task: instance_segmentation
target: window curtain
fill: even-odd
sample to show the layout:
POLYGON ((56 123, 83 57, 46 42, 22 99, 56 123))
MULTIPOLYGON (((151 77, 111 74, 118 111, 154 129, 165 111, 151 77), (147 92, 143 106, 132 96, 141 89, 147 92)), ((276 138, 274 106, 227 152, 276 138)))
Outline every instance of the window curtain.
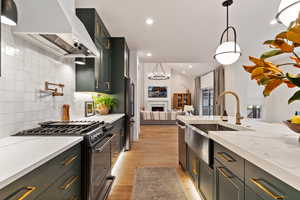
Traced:
POLYGON ((194 102, 194 107, 195 113, 193 114, 198 115, 200 114, 200 104, 201 98, 200 100, 201 96, 201 77, 196 77, 195 80, 195 87, 194 102))
POLYGON ((225 109, 225 97, 223 100, 219 105, 216 104, 218 96, 223 92, 225 91, 225 73, 224 66, 220 66, 214 70, 214 107, 213 111, 214 115, 219 115, 223 114, 223 113, 225 109))

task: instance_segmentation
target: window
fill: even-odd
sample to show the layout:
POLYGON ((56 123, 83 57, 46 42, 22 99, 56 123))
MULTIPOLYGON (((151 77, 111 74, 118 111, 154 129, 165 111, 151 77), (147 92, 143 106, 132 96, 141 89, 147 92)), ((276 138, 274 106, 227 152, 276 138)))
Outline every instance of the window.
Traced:
POLYGON ((259 105, 249 105, 247 108, 247 116, 248 118, 259 119, 261 118, 261 106, 259 105))
POLYGON ((202 89, 202 115, 206 116, 213 115, 213 102, 214 94, 213 89, 202 89))

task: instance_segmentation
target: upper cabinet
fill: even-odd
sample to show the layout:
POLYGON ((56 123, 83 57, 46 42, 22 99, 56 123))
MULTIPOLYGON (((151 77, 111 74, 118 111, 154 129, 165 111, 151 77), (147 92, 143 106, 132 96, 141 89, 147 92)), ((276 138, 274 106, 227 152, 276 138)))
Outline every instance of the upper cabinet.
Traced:
POLYGON ((117 71, 117 76, 124 78, 130 78, 129 75, 129 56, 130 52, 127 44, 125 38, 121 37, 114 37, 109 41, 111 41, 112 57, 112 65, 114 73, 117 71))
POLYGON ((87 58, 87 61, 85 65, 76 65, 76 91, 87 92, 98 92, 111 93, 111 89, 112 85, 111 80, 111 55, 112 53, 110 41, 110 35, 101 19, 95 9, 85 8, 76 9, 76 14, 85 26, 88 32, 95 44, 99 52, 99 56, 95 58, 87 58))

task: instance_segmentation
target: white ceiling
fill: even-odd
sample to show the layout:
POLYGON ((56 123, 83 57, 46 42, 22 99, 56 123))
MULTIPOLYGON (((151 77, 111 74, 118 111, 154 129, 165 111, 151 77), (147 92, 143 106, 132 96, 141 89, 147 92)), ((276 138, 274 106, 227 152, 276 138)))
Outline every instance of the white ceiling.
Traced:
MULTIPOLYGON (((77 0, 76 7, 95 7, 113 36, 125 36, 131 50, 137 50, 142 55, 150 51, 153 55, 151 58, 144 57, 144 62, 161 62, 191 63, 195 62, 202 66, 217 65, 212 57, 219 42, 221 34, 225 28, 226 17, 225 19, 226 10, 221 5, 223 0, 117 0, 77 0), (154 18, 154 22, 153 26, 147 26, 144 20, 148 17, 154 18)), ((230 24, 236 27, 238 34, 238 42, 243 52, 244 57, 257 52, 257 50, 262 47, 261 43, 275 33, 276 29, 283 28, 279 25, 270 25, 270 22, 275 16, 280 0, 235 0, 233 5, 230 9, 230 24)))

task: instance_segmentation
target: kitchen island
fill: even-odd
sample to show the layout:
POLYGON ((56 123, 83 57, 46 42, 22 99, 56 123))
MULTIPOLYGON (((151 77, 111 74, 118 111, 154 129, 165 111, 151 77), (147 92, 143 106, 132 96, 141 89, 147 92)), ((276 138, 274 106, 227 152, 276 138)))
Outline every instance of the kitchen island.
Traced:
MULTIPOLYGON (((241 187, 246 189, 237 188, 237 196, 240 197, 235 198, 231 195, 231 200, 236 199, 247 199, 251 200, 256 199, 252 196, 258 196, 257 199, 279 199, 295 199, 295 195, 300 195, 300 159, 300 144, 298 141, 298 135, 290 130, 285 125, 278 123, 270 123, 254 120, 243 120, 241 125, 234 125, 234 119, 230 117, 228 122, 222 122, 218 116, 202 117, 204 116, 178 116, 179 123, 181 128, 185 127, 185 139, 187 138, 188 132, 192 131, 212 141, 211 155, 214 171, 214 175, 211 176, 211 180, 214 176, 214 196, 215 200, 221 199, 225 199, 226 194, 222 194, 223 198, 218 198, 218 193, 222 192, 218 185, 223 181, 218 179, 218 175, 220 171, 228 177, 233 177, 232 173, 237 176, 241 183, 241 187), (233 129, 234 131, 205 131, 198 129, 196 123, 201 129, 201 125, 216 124, 233 129), (248 185, 251 191, 257 189, 255 195, 249 195, 248 185), (253 172, 261 171, 260 174, 263 178, 259 179, 258 175, 253 172), (291 194, 286 194, 291 190, 291 194), (265 177, 263 173, 267 173, 265 177), (269 182, 274 180, 271 184, 269 182), (235 157, 235 159, 230 158, 235 157)), ((186 165, 187 171, 190 158, 194 151, 191 149, 192 153, 187 153, 186 165)), ((201 171, 198 183, 199 191, 203 194, 201 190, 201 171)), ((199 158, 200 166, 195 167, 201 170, 201 163, 203 159, 199 158)), ((236 181, 234 187, 239 185, 236 181)), ((234 182, 233 178, 230 180, 234 182)))

